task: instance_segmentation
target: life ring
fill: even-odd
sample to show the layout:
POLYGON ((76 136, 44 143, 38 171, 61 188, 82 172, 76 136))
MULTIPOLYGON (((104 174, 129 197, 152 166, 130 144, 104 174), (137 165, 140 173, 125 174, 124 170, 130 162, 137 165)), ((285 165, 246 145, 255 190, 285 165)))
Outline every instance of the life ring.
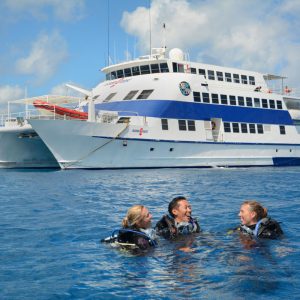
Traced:
POLYGON ((213 121, 211 121, 211 126, 212 130, 215 130, 216 128, 216 123, 213 121))

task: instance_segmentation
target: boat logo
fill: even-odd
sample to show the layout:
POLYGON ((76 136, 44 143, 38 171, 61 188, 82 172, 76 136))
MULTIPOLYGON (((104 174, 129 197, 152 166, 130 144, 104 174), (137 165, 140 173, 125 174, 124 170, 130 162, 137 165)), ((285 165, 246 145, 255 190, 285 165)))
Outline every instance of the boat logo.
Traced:
POLYGON ((185 96, 187 96, 191 93, 191 89, 189 83, 185 81, 181 81, 183 82, 180 82, 179 86, 181 93, 185 96))

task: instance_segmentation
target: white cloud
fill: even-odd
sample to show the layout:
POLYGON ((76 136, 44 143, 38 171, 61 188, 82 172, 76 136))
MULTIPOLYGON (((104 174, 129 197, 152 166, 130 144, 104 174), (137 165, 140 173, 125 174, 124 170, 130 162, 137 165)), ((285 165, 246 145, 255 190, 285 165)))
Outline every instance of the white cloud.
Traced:
MULTIPOLYGON (((296 0, 271 1, 251 0, 212 0, 208 1, 184 0, 152 0, 151 9, 152 47, 158 47, 163 46, 163 24, 166 23, 165 35, 167 49, 175 47, 181 48, 185 51, 190 51, 194 59, 207 58, 205 62, 225 65, 263 72, 281 74, 289 76, 289 82, 299 85, 297 74, 300 66, 299 53, 300 42, 299 35, 299 27, 294 24, 299 24, 300 2, 296 0)), ((126 32, 137 37, 139 49, 143 54, 149 52, 149 21, 149 9, 140 7, 134 11, 124 13, 121 23, 126 32)))
POLYGON ((81 19, 84 16, 85 0, 32 0, 5 0, 5 4, 7 8, 16 13, 28 13, 36 18, 41 19, 46 19, 48 14, 48 10, 49 7, 53 9, 53 13, 55 17, 63 21, 72 21, 81 19))
POLYGON ((65 40, 61 37, 59 33, 55 32, 51 35, 41 34, 36 41, 32 43, 32 47, 30 52, 28 56, 18 60, 15 65, 17 73, 27 75, 33 75, 37 82, 42 82, 46 80, 51 77, 62 62, 66 59, 67 55, 67 48, 65 40))
POLYGON ((13 86, 9 85, 2 85, 4 86, 0 86, 0 103, 2 104, 12 100, 16 100, 24 97, 24 89, 23 89, 17 85, 13 86))
POLYGON ((72 89, 68 88, 65 84, 66 83, 63 83, 53 87, 50 92, 50 94, 54 95, 71 96, 78 97, 82 97, 82 94, 72 89))

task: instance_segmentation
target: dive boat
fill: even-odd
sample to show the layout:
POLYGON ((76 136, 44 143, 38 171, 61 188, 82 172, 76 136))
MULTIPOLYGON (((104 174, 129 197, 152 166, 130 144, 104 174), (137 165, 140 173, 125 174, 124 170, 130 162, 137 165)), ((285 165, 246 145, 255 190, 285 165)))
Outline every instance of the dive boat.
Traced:
POLYGON ((0 168, 60 168, 55 158, 35 131, 28 122, 28 120, 34 118, 43 119, 48 118, 55 119, 62 116, 53 111, 49 114, 49 109, 43 109, 43 105, 45 107, 58 106, 52 103, 68 104, 80 101, 80 99, 76 97, 47 95, 48 96, 43 96, 11 101, 9 103, 8 107, 10 107, 7 114, 1 116, 0 121, 0 168), (25 112, 11 113, 11 107, 15 104, 22 104, 27 106, 25 112), (40 107, 40 110, 48 112, 48 114, 39 114, 36 109, 28 109, 35 103, 39 103, 40 107))
POLYGON ((150 54, 134 60, 108 66, 102 69, 106 76, 105 80, 91 90, 84 111, 88 113, 88 121, 72 120, 40 120, 30 119, 29 122, 50 150, 62 169, 85 168, 89 169, 122 168, 225 167, 271 166, 300 165, 300 98, 294 95, 290 89, 274 88, 270 90, 269 83, 282 82, 286 77, 189 61, 181 50, 176 48, 171 50, 167 56, 165 48, 154 48, 150 54))

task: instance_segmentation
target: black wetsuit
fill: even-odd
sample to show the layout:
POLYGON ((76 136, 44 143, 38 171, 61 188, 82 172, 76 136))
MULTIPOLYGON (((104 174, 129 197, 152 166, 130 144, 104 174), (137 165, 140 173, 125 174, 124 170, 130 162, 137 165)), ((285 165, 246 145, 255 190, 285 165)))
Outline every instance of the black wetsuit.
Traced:
POLYGON ((278 222, 268 217, 261 219, 258 223, 250 226, 242 225, 239 226, 238 230, 244 234, 248 234, 248 235, 260 238, 275 239, 279 237, 283 234, 283 232, 278 222))
POLYGON ((164 215, 157 223, 155 227, 155 229, 158 235, 162 236, 167 239, 173 239, 179 236, 185 235, 193 233, 199 233, 200 231, 200 227, 197 220, 191 217, 189 222, 182 223, 176 224, 175 220, 171 217, 167 215, 164 215))

